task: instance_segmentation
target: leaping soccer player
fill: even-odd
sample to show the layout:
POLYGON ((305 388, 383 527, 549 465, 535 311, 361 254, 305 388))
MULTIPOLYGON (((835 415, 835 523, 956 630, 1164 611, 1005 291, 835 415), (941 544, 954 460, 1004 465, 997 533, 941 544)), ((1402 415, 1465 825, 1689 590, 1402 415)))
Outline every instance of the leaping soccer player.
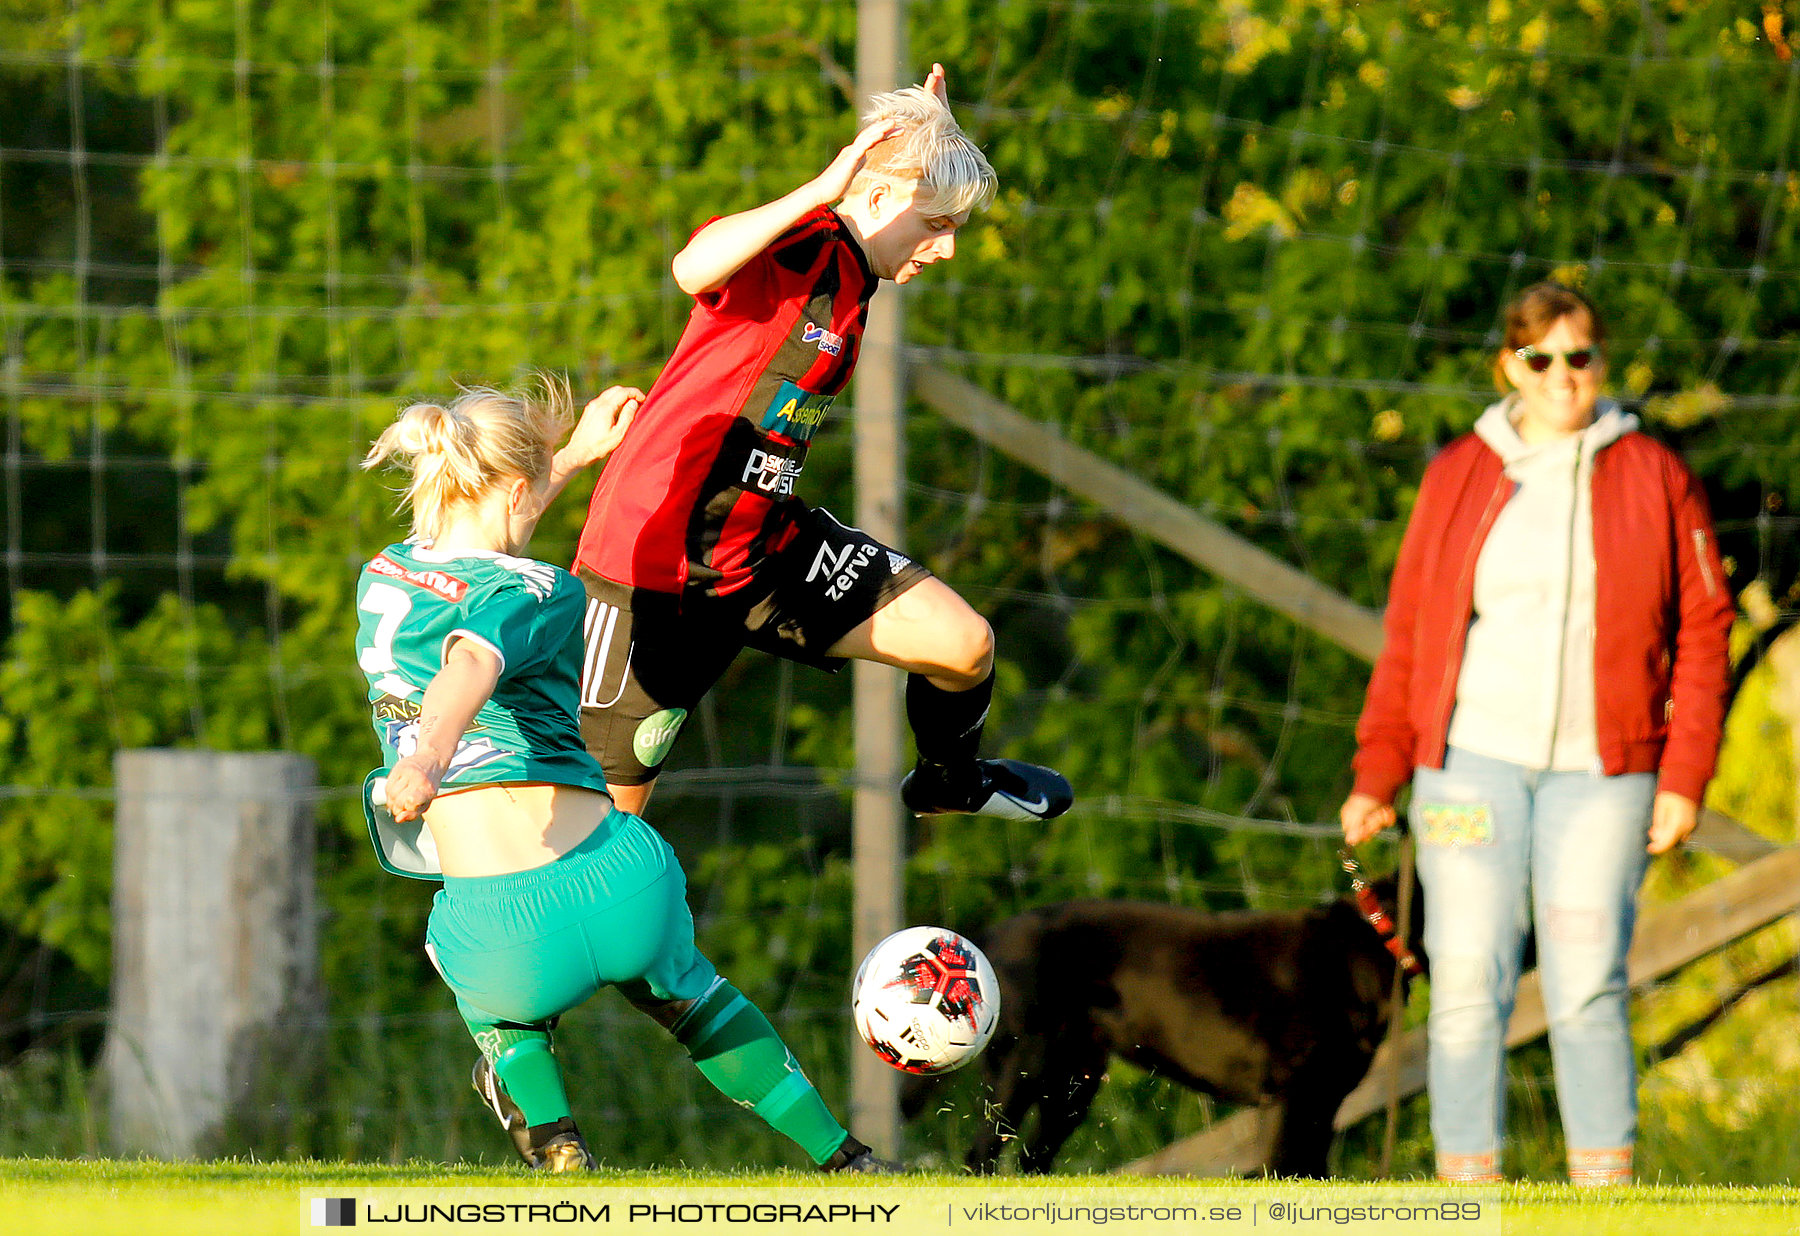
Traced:
POLYGON ((706 223, 673 260, 674 279, 696 301, 687 328, 595 491, 574 564, 588 597, 581 697, 583 734, 621 808, 641 813, 685 718, 745 646, 834 671, 846 658, 880 662, 907 670, 906 709, 919 757, 899 789, 915 814, 970 813, 1025 820, 1054 818, 1070 808, 1073 793, 1060 773, 1036 765, 977 756, 993 688, 993 634, 987 622, 927 568, 794 495, 809 445, 854 369, 870 300, 883 278, 901 284, 955 254, 957 232, 996 191, 995 172, 949 111, 943 69, 935 64, 924 86, 876 96, 861 132, 818 176, 775 201, 706 223))

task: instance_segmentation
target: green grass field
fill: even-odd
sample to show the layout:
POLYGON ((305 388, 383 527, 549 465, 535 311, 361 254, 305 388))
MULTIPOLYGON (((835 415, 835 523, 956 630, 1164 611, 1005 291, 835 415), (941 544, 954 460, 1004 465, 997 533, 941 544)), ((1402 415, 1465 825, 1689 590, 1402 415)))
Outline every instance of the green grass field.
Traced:
MULTIPOLYGON (((1417 1181, 1409 1186, 1363 1184, 1292 1185, 1260 1181, 1186 1181, 1108 1176, 1061 1176, 1036 1180, 933 1174, 828 1181, 804 1172, 758 1173, 603 1171, 596 1176, 548 1180, 512 1167, 227 1161, 189 1164, 148 1161, 0 1159, 0 1210, 7 1233, 63 1232, 155 1236, 311 1231, 309 1198, 354 1195, 386 1205, 398 1200, 491 1201, 495 1196, 542 1202, 612 1203, 610 1222, 579 1224, 583 1229, 657 1226, 626 1221, 627 1202, 648 1198, 662 1204, 697 1198, 773 1196, 812 1201, 831 1194, 861 1202, 891 1199, 907 1205, 886 1231, 1049 1231, 1050 1225, 950 1223, 949 1207, 1053 1197, 1062 1203, 1179 1198, 1185 1205, 1258 1204, 1265 1213, 1271 1201, 1353 1202, 1406 1186, 1426 1197, 1471 1197, 1499 1203, 1501 1222, 1469 1225, 1469 1231, 1627 1236, 1787 1233, 1800 1229, 1800 1189, 1640 1186, 1596 1193, 1533 1183, 1458 1193, 1417 1181)), ((1260 1229, 1419 1232, 1449 1230, 1445 1224, 1274 1223, 1263 1213, 1260 1229)), ((445 1231, 475 1225, 487 1230, 543 1229, 539 1223, 465 1224, 399 1224, 445 1231)), ((1136 1229, 1252 1231, 1246 1223, 1172 1226, 1148 1223, 1136 1229)), ((1090 1224, 1064 1222, 1056 1231, 1081 1230, 1090 1224)))

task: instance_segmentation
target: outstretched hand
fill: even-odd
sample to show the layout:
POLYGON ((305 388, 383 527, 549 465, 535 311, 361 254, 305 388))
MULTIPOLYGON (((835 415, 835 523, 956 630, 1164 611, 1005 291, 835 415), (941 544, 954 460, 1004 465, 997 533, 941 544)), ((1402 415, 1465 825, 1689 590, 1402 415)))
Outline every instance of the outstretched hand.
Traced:
POLYGON ((559 459, 572 472, 607 458, 617 447, 631 424, 637 410, 646 397, 644 392, 636 388, 617 386, 608 389, 588 402, 568 441, 559 453, 559 459))

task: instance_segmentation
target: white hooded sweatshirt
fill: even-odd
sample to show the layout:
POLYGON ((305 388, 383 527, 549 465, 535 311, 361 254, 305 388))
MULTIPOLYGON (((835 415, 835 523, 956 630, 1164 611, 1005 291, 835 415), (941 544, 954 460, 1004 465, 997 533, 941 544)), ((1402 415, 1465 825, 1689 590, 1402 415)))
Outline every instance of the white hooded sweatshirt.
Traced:
POLYGON ((1449 745, 1537 770, 1595 770, 1600 767, 1595 728, 1595 563, 1592 532, 1591 479, 1594 457, 1606 446, 1638 428, 1639 421, 1609 400, 1599 400, 1593 422, 1580 432, 1550 442, 1526 444, 1512 422, 1516 395, 1486 408, 1473 431, 1502 458, 1505 474, 1518 487, 1496 518, 1478 556, 1474 585, 1473 608, 1448 735, 1449 745))

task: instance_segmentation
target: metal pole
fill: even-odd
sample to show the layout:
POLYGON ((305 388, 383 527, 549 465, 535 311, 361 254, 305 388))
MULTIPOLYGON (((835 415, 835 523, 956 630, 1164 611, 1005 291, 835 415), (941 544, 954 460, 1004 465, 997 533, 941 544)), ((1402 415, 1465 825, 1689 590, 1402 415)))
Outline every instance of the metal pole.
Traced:
MULTIPOLYGON (((853 804, 854 954, 857 959, 903 923, 904 819, 897 786, 904 769, 903 675, 893 667, 858 661, 854 667, 856 789, 853 804)), ((854 459, 857 525, 879 540, 897 548, 904 545, 903 493, 905 376, 901 349, 903 332, 902 288, 883 288, 871 303, 855 380, 854 459)), ((858 0, 857 78, 859 102, 900 85, 905 52, 905 0, 858 0)), ((901 1147, 897 1073, 860 1044, 854 1050, 849 1114, 852 1132, 884 1155, 898 1157, 901 1147)))

